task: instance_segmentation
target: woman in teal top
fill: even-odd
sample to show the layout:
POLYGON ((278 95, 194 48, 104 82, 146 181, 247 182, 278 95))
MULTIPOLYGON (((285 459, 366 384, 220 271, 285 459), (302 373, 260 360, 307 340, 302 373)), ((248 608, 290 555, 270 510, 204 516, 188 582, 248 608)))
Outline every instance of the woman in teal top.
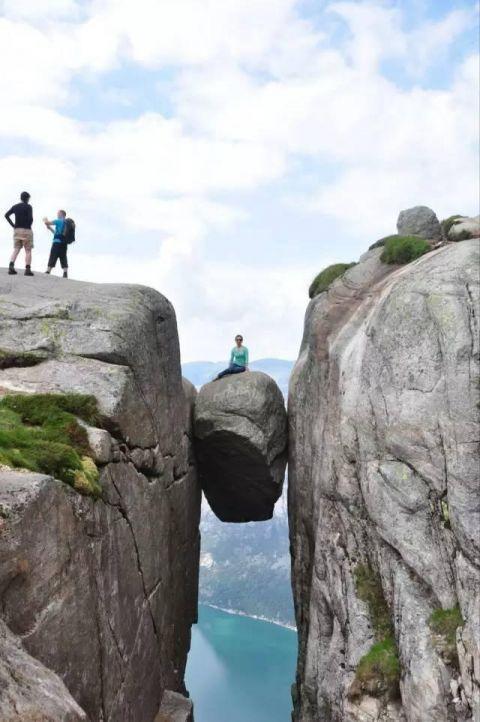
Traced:
POLYGON ((243 337, 240 335, 236 335, 235 340, 236 346, 231 350, 230 363, 228 368, 218 374, 217 379, 221 378, 228 375, 240 373, 245 371, 248 369, 249 357, 248 349, 243 344, 243 337))

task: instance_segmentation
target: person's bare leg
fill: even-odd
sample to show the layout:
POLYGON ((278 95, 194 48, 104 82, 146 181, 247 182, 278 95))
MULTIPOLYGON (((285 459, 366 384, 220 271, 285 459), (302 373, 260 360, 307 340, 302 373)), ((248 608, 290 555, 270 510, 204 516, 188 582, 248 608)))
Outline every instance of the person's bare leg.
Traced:
POLYGON ((11 257, 9 264, 8 274, 11 275, 17 275, 17 272, 14 267, 15 263, 16 260, 20 251, 20 249, 14 246, 14 250, 11 257))
POLYGON ((31 270, 32 250, 30 249, 25 249, 25 275, 28 276, 32 276, 34 275, 32 271, 31 270))

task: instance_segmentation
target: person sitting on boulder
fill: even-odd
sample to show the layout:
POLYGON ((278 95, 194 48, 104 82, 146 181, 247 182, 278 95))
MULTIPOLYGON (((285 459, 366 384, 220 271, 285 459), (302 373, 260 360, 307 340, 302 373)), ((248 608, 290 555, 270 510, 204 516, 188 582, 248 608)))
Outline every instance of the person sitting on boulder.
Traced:
POLYGON ((215 381, 228 375, 240 373, 248 370, 249 356, 248 348, 242 345, 243 343, 243 338, 240 334, 235 337, 235 345, 231 352, 230 361, 228 368, 218 374, 215 381))
POLYGON ((65 227, 66 211, 58 210, 56 219, 51 221, 46 217, 42 219, 45 225, 54 235, 46 273, 50 274, 51 270, 56 266, 57 260, 60 260, 60 264, 63 271, 63 277, 67 279, 68 275, 67 244, 64 231, 65 227))

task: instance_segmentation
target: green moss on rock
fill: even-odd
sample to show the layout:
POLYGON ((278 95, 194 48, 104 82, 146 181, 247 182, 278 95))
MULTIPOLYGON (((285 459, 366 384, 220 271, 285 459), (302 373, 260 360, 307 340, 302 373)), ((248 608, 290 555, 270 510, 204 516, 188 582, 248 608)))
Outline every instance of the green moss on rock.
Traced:
POLYGON ((388 237, 385 241, 384 248, 380 258, 381 261, 388 264, 406 264, 420 257, 431 249, 429 243, 425 240, 416 236, 403 236, 397 235, 388 237))
POLYGON ((388 637, 373 645, 367 654, 363 656, 357 667, 355 680, 350 691, 350 698, 368 694, 375 697, 386 697, 390 699, 397 699, 400 694, 399 689, 400 667, 395 641, 393 637, 388 637))
POLYGON ((86 430, 78 423, 77 416, 90 424, 98 423, 99 415, 96 400, 91 396, 72 394, 39 394, 37 395, 8 395, 0 400, 0 463, 13 468, 22 468, 51 475, 67 483, 82 493, 98 496, 101 492, 98 482, 98 471, 92 459, 86 430))
POLYGON ((459 627, 463 626, 464 623, 459 606, 447 609, 437 608, 431 615, 429 619, 429 626, 433 634, 435 646, 447 664, 457 669, 459 668, 458 656, 456 642, 456 632, 459 627))
POLYGON ((353 263, 338 263, 327 267, 318 274, 312 282, 309 288, 309 297, 313 298, 322 292, 328 290, 329 287, 335 279, 341 276, 350 268, 357 264, 353 263))
POLYGON ((384 596, 380 578, 378 574, 374 572, 372 568, 367 565, 359 564, 355 570, 355 579, 357 596, 368 605, 369 610, 376 638, 380 640, 394 633, 393 629, 388 606, 384 596))
POLYGON ((384 596, 380 578, 378 574, 369 566, 359 564, 355 570, 355 580, 357 596, 367 604, 369 611, 375 635, 377 641, 361 659, 357 667, 355 679, 352 684, 349 693, 350 698, 354 698, 367 694, 377 697, 397 698, 399 693, 400 665, 389 608, 384 596))

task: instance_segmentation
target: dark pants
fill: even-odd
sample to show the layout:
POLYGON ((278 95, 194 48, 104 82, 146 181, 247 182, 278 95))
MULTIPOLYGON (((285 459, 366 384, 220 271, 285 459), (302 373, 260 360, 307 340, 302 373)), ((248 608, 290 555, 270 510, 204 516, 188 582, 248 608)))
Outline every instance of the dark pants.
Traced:
POLYGON ((231 364, 228 368, 218 374, 217 378, 219 379, 223 377, 228 375, 240 373, 245 371, 247 367, 235 364, 231 364))
POLYGON ((58 259, 60 263, 62 269, 68 269, 67 252, 67 243, 63 242, 53 242, 48 263, 48 268, 55 268, 58 259))

